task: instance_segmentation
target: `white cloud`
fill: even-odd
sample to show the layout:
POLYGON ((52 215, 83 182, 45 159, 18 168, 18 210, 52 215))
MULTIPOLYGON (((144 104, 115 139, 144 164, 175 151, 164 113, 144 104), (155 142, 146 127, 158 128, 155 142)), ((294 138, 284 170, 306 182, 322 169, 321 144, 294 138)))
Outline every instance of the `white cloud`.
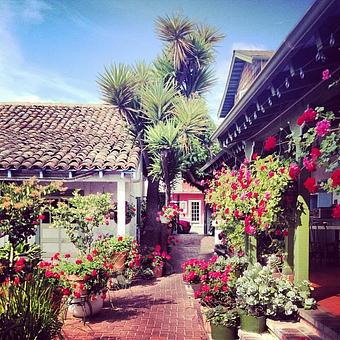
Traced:
POLYGON ((43 69, 36 65, 26 62, 14 33, 15 23, 21 20, 29 20, 31 24, 37 24, 44 20, 43 13, 50 8, 44 1, 30 0, 24 3, 22 7, 14 7, 12 2, 0 2, 0 101, 28 101, 51 102, 81 102, 86 103, 98 101, 96 95, 85 90, 73 79, 68 79, 56 72, 43 69))

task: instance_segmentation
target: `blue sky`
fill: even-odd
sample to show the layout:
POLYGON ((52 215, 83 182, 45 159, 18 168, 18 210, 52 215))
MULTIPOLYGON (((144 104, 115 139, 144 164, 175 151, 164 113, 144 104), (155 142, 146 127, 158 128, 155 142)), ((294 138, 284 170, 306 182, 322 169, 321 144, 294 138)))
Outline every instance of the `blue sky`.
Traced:
POLYGON ((138 60, 152 61, 162 48, 154 32, 154 19, 158 16, 176 13, 183 14, 197 21, 203 21, 218 28, 227 36, 220 44, 215 65, 217 83, 207 97, 210 113, 215 116, 222 96, 233 49, 276 49, 314 1, 311 0, 151 0, 0 0, 0 101, 60 102, 67 103, 93 103, 100 102, 100 95, 96 82, 97 75, 103 71, 104 66, 113 62, 132 63, 138 60))

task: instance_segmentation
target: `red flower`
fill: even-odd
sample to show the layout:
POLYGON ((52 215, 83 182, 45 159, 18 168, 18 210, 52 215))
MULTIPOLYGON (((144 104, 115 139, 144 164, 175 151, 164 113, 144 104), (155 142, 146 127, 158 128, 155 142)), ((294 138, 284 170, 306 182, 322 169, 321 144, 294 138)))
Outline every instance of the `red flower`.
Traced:
POLYGON ((74 262, 78 265, 79 265, 83 263, 84 262, 80 259, 78 259, 74 262))
POLYGON ((288 230, 286 229, 283 230, 283 234, 286 238, 288 235, 288 230))
POLYGON ((85 217, 85 221, 88 222, 92 222, 93 221, 93 217, 89 216, 87 217, 85 217))
POLYGON ((335 170, 334 170, 331 176, 332 182, 332 187, 336 187, 340 185, 340 170, 339 168, 335 170))
POLYGON ((68 296, 72 293, 71 292, 69 288, 64 288, 62 292, 63 292, 63 295, 68 296))
POLYGON ((97 253, 99 253, 97 249, 93 249, 92 253, 94 257, 95 256, 99 254, 97 253))
POLYGON ((224 212, 227 216, 229 213, 229 208, 226 208, 224 211, 224 212))
POLYGON ((237 194, 232 194, 231 197, 231 198, 234 202, 237 198, 237 194))
POLYGON ((316 164, 314 160, 312 159, 308 159, 308 157, 304 157, 303 161, 303 165, 304 165, 307 171, 312 172, 316 170, 316 164))
POLYGON ((16 285, 19 285, 20 284, 20 280, 19 277, 15 277, 13 282, 15 286, 16 285))
POLYGON ((93 260, 93 258, 89 253, 86 257, 88 261, 92 262, 93 260))
POLYGON ((310 154, 310 155, 313 160, 317 160, 320 156, 321 154, 320 150, 316 147, 312 147, 310 154))
POLYGON ((123 237, 121 236, 120 236, 116 239, 119 241, 123 241, 123 237))
POLYGON ((54 273, 51 271, 50 270, 46 270, 45 275, 45 277, 49 278, 54 277, 54 273))
POLYGON ((276 229, 275 231, 275 235, 279 236, 280 234, 281 236, 281 230, 280 229, 276 229))
POLYGON ((258 156, 258 154, 257 153, 253 153, 252 156, 252 160, 256 160, 258 156))
POLYGON ((97 271, 95 270, 94 269, 91 273, 92 276, 94 277, 98 275, 97 271))
POLYGON ((80 298, 81 297, 81 293, 77 291, 74 292, 74 297, 76 298, 80 298))
POLYGON ((42 220, 41 221, 45 220, 45 216, 41 214, 39 215, 38 216, 38 220, 42 220))
POLYGON ((331 77, 329 69, 325 69, 322 73, 322 80, 327 80, 331 77))
POLYGON ((310 177, 306 179, 304 183, 304 187, 311 193, 315 193, 317 190, 317 186, 315 178, 311 177, 310 177))
POLYGON ((273 171, 270 171, 268 174, 269 178, 273 177, 275 174, 273 171))
POLYGON ((340 218, 340 204, 337 204, 332 210, 332 217, 337 219, 340 218))
POLYGON ((60 260, 60 253, 58 252, 56 253, 52 256, 52 260, 60 260))
POLYGON ((264 149, 265 151, 269 151, 275 149, 277 142, 277 140, 275 136, 269 136, 266 140, 264 144, 264 149))
POLYGON ((297 119, 297 123, 300 127, 304 122, 309 122, 314 121, 317 115, 317 112, 311 108, 309 108, 304 111, 304 113, 297 119))
POLYGON ((68 253, 67 253, 63 256, 66 258, 70 258, 72 256, 68 253))
POLYGON ((322 137, 329 133, 330 123, 327 119, 322 119, 324 120, 320 121, 316 124, 315 131, 318 136, 322 137))
POLYGON ((296 163, 291 163, 289 166, 289 175, 293 180, 297 180, 298 176, 299 176, 301 171, 299 167, 296 163))

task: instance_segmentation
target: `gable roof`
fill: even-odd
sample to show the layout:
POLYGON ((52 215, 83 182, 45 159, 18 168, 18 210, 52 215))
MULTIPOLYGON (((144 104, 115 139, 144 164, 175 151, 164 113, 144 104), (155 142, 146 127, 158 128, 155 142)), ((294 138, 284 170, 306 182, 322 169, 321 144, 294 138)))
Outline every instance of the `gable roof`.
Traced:
POLYGON ((0 169, 92 170, 97 169, 124 170, 135 169, 139 161, 139 149, 134 139, 130 133, 124 120, 116 109, 109 105, 84 105, 16 103, 0 103, 0 169))
POLYGON ((239 85, 242 73, 245 63, 251 63, 256 60, 267 61, 274 53, 273 51, 257 50, 234 50, 233 52, 231 64, 225 89, 221 103, 218 113, 218 118, 224 118, 229 112, 235 104, 235 98, 239 85))

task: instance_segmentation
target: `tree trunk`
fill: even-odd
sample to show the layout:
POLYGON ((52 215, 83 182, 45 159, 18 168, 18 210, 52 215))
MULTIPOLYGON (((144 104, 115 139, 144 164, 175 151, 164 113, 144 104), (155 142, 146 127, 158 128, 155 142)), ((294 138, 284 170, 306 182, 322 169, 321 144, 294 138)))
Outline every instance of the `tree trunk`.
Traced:
POLYGON ((161 151, 161 155, 162 167, 164 176, 165 192, 165 205, 168 206, 171 200, 171 184, 169 172, 169 150, 163 150, 161 151))

